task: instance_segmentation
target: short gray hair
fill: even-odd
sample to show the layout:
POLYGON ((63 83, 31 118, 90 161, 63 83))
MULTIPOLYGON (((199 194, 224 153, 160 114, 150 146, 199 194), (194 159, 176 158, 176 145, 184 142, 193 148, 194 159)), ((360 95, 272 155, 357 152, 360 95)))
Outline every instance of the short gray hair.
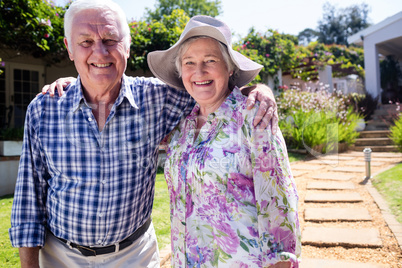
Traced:
POLYGON ((181 44, 179 49, 175 58, 175 64, 177 72, 179 77, 181 77, 182 73, 182 69, 181 64, 183 54, 184 54, 192 43, 198 39, 207 38, 214 40, 219 44, 219 47, 223 57, 224 61, 229 72, 233 72, 233 76, 235 75, 234 74, 238 68, 237 67, 231 58, 229 54, 227 46, 224 44, 215 39, 208 36, 195 36, 186 40, 181 44))
POLYGON ((71 38, 73 22, 75 16, 82 11, 87 10, 109 10, 115 13, 116 17, 119 22, 121 26, 121 30, 123 34, 124 38, 124 42, 125 48, 130 48, 130 31, 126 17, 126 16, 122 8, 116 3, 110 0, 77 0, 72 3, 66 12, 64 18, 64 33, 67 40, 70 45, 71 43, 71 38))

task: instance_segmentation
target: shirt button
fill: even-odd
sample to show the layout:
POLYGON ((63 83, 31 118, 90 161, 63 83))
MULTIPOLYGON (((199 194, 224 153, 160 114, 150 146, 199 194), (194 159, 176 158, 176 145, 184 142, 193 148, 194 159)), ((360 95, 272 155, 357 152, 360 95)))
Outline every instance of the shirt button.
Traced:
POLYGON ((104 184, 106 183, 106 180, 103 180, 101 181, 103 185, 104 184))
POLYGON ((102 243, 102 240, 99 240, 97 241, 99 245, 100 244, 102 243))
POLYGON ((91 122, 92 120, 91 116, 90 118, 89 116, 88 121, 91 122))
POLYGON ((103 217, 104 214, 103 213, 99 213, 99 217, 103 217))

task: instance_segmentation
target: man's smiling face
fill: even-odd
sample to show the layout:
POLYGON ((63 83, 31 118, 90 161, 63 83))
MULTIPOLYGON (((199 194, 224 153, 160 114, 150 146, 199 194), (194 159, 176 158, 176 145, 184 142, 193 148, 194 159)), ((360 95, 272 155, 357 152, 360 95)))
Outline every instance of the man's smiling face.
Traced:
POLYGON ((71 41, 71 45, 65 40, 70 59, 73 60, 81 79, 82 84, 86 90, 97 89, 110 90, 119 85, 123 74, 127 65, 127 59, 129 55, 129 47, 125 46, 122 28, 114 13, 108 10, 86 10, 75 15, 72 26, 71 41))

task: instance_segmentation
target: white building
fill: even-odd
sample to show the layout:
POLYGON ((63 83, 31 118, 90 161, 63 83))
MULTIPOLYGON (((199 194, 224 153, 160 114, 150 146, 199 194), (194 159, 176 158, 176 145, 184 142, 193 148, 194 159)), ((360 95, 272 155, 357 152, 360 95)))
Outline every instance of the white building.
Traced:
POLYGON ((365 77, 365 83, 366 91, 374 97, 381 96, 381 91, 379 61, 380 57, 383 56, 393 55, 398 58, 401 66, 402 60, 402 11, 384 20, 379 23, 365 29, 349 37, 348 40, 349 44, 363 45, 364 49, 365 77))

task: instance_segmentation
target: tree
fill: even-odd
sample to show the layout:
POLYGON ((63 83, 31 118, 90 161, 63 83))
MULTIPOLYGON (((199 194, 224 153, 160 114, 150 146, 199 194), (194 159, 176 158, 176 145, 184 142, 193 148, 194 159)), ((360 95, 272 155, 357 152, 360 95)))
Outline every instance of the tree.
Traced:
POLYGON ((298 41, 299 43, 304 45, 307 46, 310 42, 315 41, 318 37, 318 32, 310 28, 306 28, 306 29, 299 33, 298 36, 298 41))
POLYGON ((211 0, 213 1, 205 0, 157 0, 157 2, 155 5, 155 10, 153 11, 148 8, 146 10, 147 14, 146 19, 149 23, 153 20, 160 21, 163 17, 163 15, 171 15, 174 9, 183 9, 190 18, 196 15, 207 15, 215 17, 222 13, 221 2, 220 0, 211 0))
POLYGON ((325 44, 340 44, 347 45, 347 37, 357 32, 366 28, 370 25, 368 22, 368 17, 369 9, 368 5, 364 3, 360 5, 355 5, 342 9, 338 9, 334 6, 328 2, 323 5, 324 12, 322 20, 319 21, 318 32, 318 41, 325 44))
MULTIPOLYGON (((280 69, 290 69, 295 63, 295 47, 298 41, 296 36, 284 34, 279 34, 277 31, 270 29, 263 34, 256 32, 254 28, 251 28, 247 36, 234 46, 235 49, 244 55, 264 66, 256 80, 259 81, 267 82, 269 77, 273 78, 280 69)), ((274 78, 275 88, 278 86, 279 81, 274 78)))
POLYGON ((186 14, 182 9, 172 10, 172 14, 168 15, 163 15, 162 19, 157 21, 153 21, 149 23, 145 21, 136 21, 129 23, 131 34, 131 40, 132 38, 130 53, 130 57, 128 61, 128 67, 132 70, 141 70, 145 71, 149 70, 147 62, 147 56, 149 52, 157 50, 164 50, 169 48, 176 43, 190 18, 186 14))
POLYGON ((51 63, 60 61, 61 58, 66 56, 63 40, 63 19, 66 8, 58 7, 44 0, 2 0, 0 3, 0 47, 12 49, 22 53, 26 53, 34 56, 43 58, 51 63))

